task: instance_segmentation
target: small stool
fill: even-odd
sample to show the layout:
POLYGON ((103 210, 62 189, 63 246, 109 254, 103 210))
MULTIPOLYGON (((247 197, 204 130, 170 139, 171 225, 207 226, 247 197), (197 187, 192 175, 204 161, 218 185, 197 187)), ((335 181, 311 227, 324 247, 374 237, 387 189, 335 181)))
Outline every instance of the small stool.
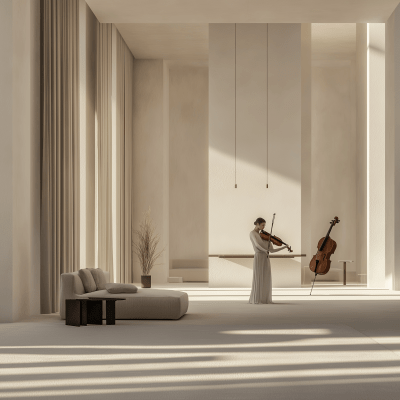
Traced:
POLYGON ((338 260, 338 262, 343 262, 343 285, 346 285, 346 263, 349 262, 353 262, 353 260, 338 260))

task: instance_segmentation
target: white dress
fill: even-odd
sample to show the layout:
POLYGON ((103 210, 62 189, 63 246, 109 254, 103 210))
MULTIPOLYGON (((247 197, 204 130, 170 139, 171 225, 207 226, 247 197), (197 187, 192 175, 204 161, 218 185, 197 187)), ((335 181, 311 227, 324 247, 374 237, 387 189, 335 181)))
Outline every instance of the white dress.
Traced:
MULTIPOLYGON (((255 253, 253 265, 253 280, 249 303, 254 304, 263 304, 272 303, 272 291, 271 268, 270 260, 267 255, 268 247, 269 242, 262 239, 256 231, 252 230, 250 233, 250 237, 255 253)), ((269 252, 272 253, 277 252, 286 248, 286 246, 278 249, 274 249, 271 242, 270 245, 269 252)))

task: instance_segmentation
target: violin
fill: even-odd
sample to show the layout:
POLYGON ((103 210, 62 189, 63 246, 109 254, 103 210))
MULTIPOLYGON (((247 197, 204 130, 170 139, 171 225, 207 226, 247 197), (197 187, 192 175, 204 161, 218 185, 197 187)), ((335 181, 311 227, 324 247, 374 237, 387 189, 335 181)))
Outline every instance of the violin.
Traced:
POLYGON ((318 250, 310 262, 309 267, 311 271, 315 273, 314 283, 317 274, 323 275, 327 273, 330 269, 331 262, 330 257, 335 252, 337 245, 335 241, 330 237, 331 230, 336 224, 341 221, 336 216, 332 221, 329 229, 325 237, 322 237, 319 241, 317 246, 318 250))
POLYGON ((281 246, 284 245, 288 246, 288 250, 289 252, 293 252, 293 251, 289 245, 288 245, 279 238, 279 237, 272 235, 269 233, 263 230, 261 230, 259 234, 260 234, 260 237, 264 240, 270 241, 277 246, 281 246))

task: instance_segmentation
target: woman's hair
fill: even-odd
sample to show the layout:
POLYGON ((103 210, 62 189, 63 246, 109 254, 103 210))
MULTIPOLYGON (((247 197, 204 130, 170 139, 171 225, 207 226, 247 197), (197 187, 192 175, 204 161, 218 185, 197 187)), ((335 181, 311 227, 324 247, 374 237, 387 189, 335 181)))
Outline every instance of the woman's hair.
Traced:
POLYGON ((254 223, 254 225, 260 224, 263 223, 267 222, 262 218, 260 216, 259 219, 258 217, 254 223))

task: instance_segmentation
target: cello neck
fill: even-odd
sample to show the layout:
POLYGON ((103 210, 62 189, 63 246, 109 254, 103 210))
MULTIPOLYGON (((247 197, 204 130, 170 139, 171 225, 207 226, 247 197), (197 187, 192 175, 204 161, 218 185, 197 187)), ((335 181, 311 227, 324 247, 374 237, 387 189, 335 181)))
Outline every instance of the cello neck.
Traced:
POLYGON ((335 221, 332 221, 331 225, 323 242, 319 250, 320 251, 322 251, 330 235, 330 233, 334 225, 335 221))

